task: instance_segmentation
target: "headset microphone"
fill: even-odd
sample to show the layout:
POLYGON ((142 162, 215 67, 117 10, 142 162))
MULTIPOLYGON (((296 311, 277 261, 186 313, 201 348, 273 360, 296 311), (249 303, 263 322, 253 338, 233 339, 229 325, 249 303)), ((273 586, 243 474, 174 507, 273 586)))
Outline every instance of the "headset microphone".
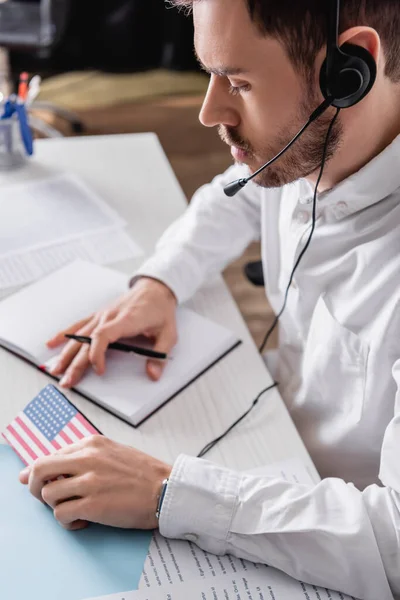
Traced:
POLYGON ((253 179, 284 155, 303 134, 313 122, 317 120, 333 103, 334 99, 332 98, 327 98, 314 112, 306 123, 296 135, 274 158, 269 161, 252 175, 246 178, 242 178, 230 183, 224 187, 224 191, 227 196, 232 197, 234 196, 253 179))

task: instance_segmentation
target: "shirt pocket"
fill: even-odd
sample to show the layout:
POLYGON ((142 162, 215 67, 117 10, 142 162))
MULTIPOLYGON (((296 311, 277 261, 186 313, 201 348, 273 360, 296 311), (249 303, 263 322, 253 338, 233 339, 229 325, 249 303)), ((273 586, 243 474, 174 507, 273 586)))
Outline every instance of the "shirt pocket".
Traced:
POLYGON ((314 311, 306 344, 302 367, 302 383, 298 399, 298 405, 302 405, 311 421, 334 434, 336 423, 343 434, 361 420, 364 405, 369 347, 359 336, 338 322, 328 309, 324 297, 320 297, 314 311))

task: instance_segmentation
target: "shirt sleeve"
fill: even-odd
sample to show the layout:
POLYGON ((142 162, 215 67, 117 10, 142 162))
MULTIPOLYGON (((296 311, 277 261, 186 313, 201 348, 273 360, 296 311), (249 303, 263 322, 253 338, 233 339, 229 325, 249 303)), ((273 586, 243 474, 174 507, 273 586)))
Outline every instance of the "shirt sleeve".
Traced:
POLYGON ((140 276, 147 276, 162 281, 172 290, 180 303, 191 297, 195 292, 208 278, 221 272, 227 264, 242 254, 248 245, 261 237, 261 204, 260 200, 261 190, 255 184, 249 183, 247 187, 234 198, 228 198, 224 193, 223 188, 227 183, 246 175, 243 167, 235 165, 196 192, 185 214, 169 227, 157 244, 155 254, 141 266, 131 281, 131 286, 140 276))
MULTIPOLYGON (((266 563, 301 581, 339 591, 364 600, 392 600, 400 597, 400 391, 396 400, 396 413, 386 432, 382 448, 380 478, 384 486, 373 485, 361 491, 339 479, 326 479, 316 486, 300 485, 268 478, 262 478, 234 472, 205 461, 184 456, 179 457, 173 469, 160 520, 160 532, 167 537, 185 539, 195 542, 203 549, 218 554, 230 554, 256 562, 266 563)), ((400 360, 392 371, 400 389, 400 360)))

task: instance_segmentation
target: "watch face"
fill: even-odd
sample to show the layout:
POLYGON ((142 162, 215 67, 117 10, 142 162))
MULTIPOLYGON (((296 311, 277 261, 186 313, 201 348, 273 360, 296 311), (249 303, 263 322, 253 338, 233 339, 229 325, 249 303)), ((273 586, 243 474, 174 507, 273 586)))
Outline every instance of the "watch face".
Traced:
POLYGON ((165 479, 162 483, 157 509, 156 514, 156 518, 159 519, 161 513, 163 501, 166 493, 168 483, 169 479, 165 479))

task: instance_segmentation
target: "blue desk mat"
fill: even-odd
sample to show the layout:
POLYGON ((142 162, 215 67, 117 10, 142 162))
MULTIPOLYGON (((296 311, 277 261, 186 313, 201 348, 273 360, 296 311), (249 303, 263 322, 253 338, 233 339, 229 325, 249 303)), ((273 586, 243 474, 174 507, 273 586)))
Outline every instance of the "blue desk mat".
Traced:
POLYGON ((151 539, 151 532, 116 529, 91 524, 87 529, 75 532, 65 531, 55 520, 51 509, 32 497, 27 488, 18 482, 18 474, 24 465, 9 446, 0 445, 0 598, 6 600, 80 600, 87 598, 137 589, 151 539))

